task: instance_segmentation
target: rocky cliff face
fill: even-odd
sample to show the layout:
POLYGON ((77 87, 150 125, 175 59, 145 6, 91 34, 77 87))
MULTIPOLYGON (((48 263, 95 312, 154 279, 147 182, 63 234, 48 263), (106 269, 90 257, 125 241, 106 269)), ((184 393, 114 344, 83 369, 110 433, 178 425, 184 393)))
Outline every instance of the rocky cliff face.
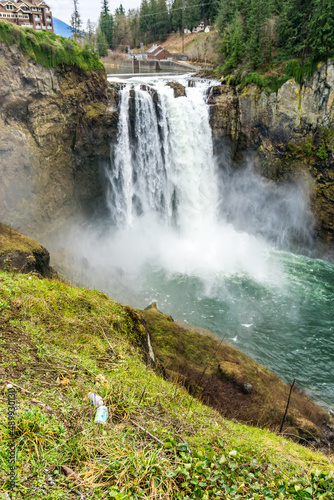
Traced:
MULTIPOLYGON (((28 60, 19 49, 0 44, 0 176, 0 208, 1 220, 27 234, 43 239, 43 234, 52 232, 71 217, 91 213, 103 198, 103 184, 102 167, 110 159, 110 144, 116 134, 118 115, 118 89, 109 85, 103 73, 86 74, 73 70, 46 69, 28 60)), ((243 89, 234 88, 224 85, 213 87, 209 100, 211 107, 211 121, 216 144, 228 146, 237 165, 244 152, 254 150, 255 169, 262 175, 277 182, 302 181, 310 185, 312 209, 316 216, 318 235, 326 248, 334 248, 334 62, 318 68, 312 79, 301 85, 292 80, 283 85, 277 93, 269 93, 251 85, 243 89)))
POLYGON ((75 214, 80 214, 90 209, 91 199, 95 203, 102 193, 101 181, 98 174, 99 165, 109 159, 109 143, 116 130, 117 116, 114 97, 103 73, 83 74, 72 69, 60 71, 45 68, 28 60, 19 49, 0 44, 0 175, 2 181, 0 185, 0 208, 1 220, 28 234, 39 236, 75 214))
POLYGON ((318 235, 326 248, 334 247, 334 87, 334 63, 321 64, 310 81, 306 80, 301 86, 293 80, 286 82, 277 93, 269 93, 253 85, 248 86, 244 89, 234 88, 225 85, 214 87, 209 101, 212 105, 211 120, 214 136, 220 141, 222 137, 228 140, 235 160, 240 159, 240 155, 251 148, 255 153, 255 168, 261 175, 279 182, 302 180, 307 182, 312 191, 311 203, 316 217, 318 235))

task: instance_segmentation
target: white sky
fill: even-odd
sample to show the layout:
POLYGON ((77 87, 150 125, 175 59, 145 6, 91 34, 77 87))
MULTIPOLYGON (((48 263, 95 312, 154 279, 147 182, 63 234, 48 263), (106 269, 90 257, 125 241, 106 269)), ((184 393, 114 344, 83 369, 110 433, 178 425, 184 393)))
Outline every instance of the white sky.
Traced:
MULTIPOLYGON (((83 22, 83 28, 86 29, 87 20, 89 19, 93 22, 97 22, 98 20, 101 9, 101 0, 78 0, 78 7, 81 18, 83 22)), ((70 23, 70 19, 74 9, 73 4, 73 0, 46 0, 49 5, 54 16, 68 24, 70 23)), ((109 7, 112 14, 115 10, 122 2, 122 4, 126 11, 132 8, 136 8, 140 6, 141 0, 109 0, 109 7)))

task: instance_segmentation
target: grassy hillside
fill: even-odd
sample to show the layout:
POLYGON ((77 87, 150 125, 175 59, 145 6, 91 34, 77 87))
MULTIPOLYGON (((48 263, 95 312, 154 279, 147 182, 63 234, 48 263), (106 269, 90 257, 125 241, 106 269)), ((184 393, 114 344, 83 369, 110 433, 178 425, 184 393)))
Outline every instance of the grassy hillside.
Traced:
MULTIPOLYGON (((160 44, 169 51, 173 53, 182 53, 184 47, 184 52, 192 62, 197 62, 195 61, 211 63, 214 62, 218 54, 215 48, 215 32, 205 33, 185 33, 183 36, 179 32, 168 35, 166 40, 162 42, 157 41, 156 44, 160 44)), ((152 43, 144 47, 146 52, 152 45, 152 43)), ((133 52, 140 52, 140 49, 133 49, 133 52)))
POLYGON ((185 389, 161 378, 144 361, 143 351, 145 328, 136 312, 114 302, 98 291, 72 287, 55 280, 40 279, 35 276, 0 272, 0 369, 3 383, 0 400, 1 421, 0 428, 0 485, 3 490, 8 487, 8 445, 10 438, 5 416, 7 404, 5 383, 15 383, 17 402, 20 406, 16 418, 16 430, 18 498, 33 499, 66 499, 79 498, 100 499, 105 498, 128 499, 222 499, 331 499, 334 486, 334 462, 332 457, 305 448, 265 430, 249 427, 226 420, 216 411, 207 407, 189 395, 185 389), (108 423, 102 428, 93 423, 94 407, 84 398, 89 391, 96 391, 103 396, 110 413, 108 423), (63 465, 68 467, 76 473, 72 478, 65 476, 63 465), (106 382, 101 382, 101 374, 105 376, 106 382))
POLYGON ((16 45, 32 60, 45 67, 58 67, 73 66, 85 71, 104 70, 104 67, 98 56, 87 47, 81 48, 78 44, 71 40, 46 31, 37 31, 30 28, 22 28, 6 21, 0 21, 0 41, 10 46, 16 45))
MULTIPOLYGON (((189 325, 187 331, 168 316, 161 313, 153 306, 140 313, 145 319, 161 369, 165 375, 184 384, 192 394, 218 410, 227 418, 235 418, 248 424, 264 427, 278 432, 282 421, 290 388, 277 375, 258 363, 234 346, 208 331, 197 333, 197 328, 189 325)), ((329 422, 329 414, 312 402, 299 387, 294 387, 283 430, 285 434, 316 445, 327 441, 323 433, 329 422)))

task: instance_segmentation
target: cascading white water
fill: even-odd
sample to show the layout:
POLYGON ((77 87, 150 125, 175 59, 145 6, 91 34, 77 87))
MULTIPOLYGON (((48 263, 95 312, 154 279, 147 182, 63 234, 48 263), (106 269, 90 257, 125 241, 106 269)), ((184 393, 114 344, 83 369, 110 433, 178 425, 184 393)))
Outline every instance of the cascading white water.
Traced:
POLYGON ((117 237, 113 243, 113 257, 120 267, 137 273, 148 262, 173 273, 182 273, 204 277, 214 277, 219 273, 230 275, 243 272, 258 280, 271 280, 276 268, 267 264, 269 248, 266 242, 244 232, 238 232, 219 215, 220 192, 218 171, 214 160, 212 134, 209 119, 209 107, 206 101, 210 81, 187 87, 185 96, 175 98, 173 89, 164 81, 158 80, 149 86, 145 82, 129 83, 121 90, 119 125, 117 139, 112 151, 111 168, 107 171, 110 184, 108 201, 113 220, 118 228, 117 237))
POLYGON ((120 116, 117 142, 115 147, 113 168, 109 172, 111 191, 110 208, 116 215, 117 226, 131 226, 135 216, 156 213, 165 221, 175 222, 183 232, 194 231, 213 224, 217 215, 218 195, 218 181, 213 156, 210 124, 207 106, 203 98, 202 88, 188 88, 186 97, 174 98, 174 90, 167 85, 161 83, 155 85, 154 92, 157 99, 156 106, 153 97, 148 88, 143 89, 141 84, 134 85, 132 91, 127 85, 121 92, 120 116))

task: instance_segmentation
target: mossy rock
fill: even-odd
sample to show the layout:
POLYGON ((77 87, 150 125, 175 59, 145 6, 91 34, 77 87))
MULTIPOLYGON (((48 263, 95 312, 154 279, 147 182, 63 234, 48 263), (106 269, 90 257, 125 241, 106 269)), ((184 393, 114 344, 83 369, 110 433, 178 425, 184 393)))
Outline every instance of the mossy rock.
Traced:
POLYGON ((48 251, 36 241, 23 235, 0 223, 0 269, 10 271, 16 271, 22 273, 36 273, 42 277, 55 278, 57 275, 56 271, 50 266, 50 256, 48 251))

